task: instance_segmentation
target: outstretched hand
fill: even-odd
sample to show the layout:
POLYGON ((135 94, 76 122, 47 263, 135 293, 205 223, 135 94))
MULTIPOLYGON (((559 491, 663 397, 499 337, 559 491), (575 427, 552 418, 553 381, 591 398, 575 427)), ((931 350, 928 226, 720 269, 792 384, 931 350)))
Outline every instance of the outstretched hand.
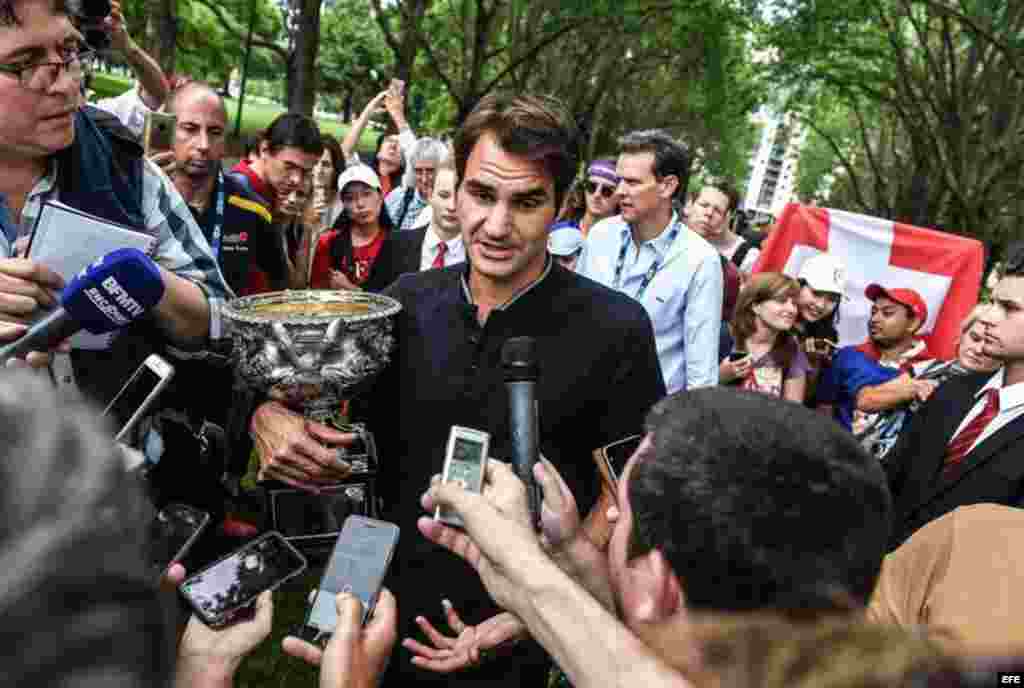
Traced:
POLYGON ((442 604, 449 629, 457 635, 448 637, 439 631, 424 617, 417 617, 416 622, 432 645, 427 645, 410 638, 405 639, 401 645, 414 654, 411 661, 414 665, 436 673, 452 673, 480 665, 491 655, 515 644, 525 636, 525 627, 518 618, 507 612, 500 613, 475 626, 465 624, 449 600, 443 600, 442 604))

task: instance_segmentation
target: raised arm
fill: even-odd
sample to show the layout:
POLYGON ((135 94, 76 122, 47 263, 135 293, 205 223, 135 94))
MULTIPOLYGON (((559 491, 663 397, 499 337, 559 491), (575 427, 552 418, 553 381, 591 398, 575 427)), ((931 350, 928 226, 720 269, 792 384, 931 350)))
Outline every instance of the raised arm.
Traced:
POLYGON ((342 150, 346 163, 349 163, 354 154, 362 133, 372 115, 378 112, 383 103, 384 99, 388 95, 388 91, 383 91, 372 99, 352 124, 341 144, 342 150))
POLYGON ((159 64, 148 54, 134 42, 129 33, 123 16, 119 0, 112 0, 110 16, 106 20, 110 30, 111 47, 122 54, 131 67, 141 86, 139 93, 141 101, 151 110, 157 110, 164 104, 169 92, 167 80, 159 64))

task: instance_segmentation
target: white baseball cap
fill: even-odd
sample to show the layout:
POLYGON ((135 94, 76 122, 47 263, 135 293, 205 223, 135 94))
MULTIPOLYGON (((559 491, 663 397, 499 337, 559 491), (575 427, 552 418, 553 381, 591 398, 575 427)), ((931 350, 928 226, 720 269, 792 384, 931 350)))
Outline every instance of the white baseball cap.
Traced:
POLYGON ((343 192, 345 187, 350 183, 357 182, 363 183, 370 187, 379 191, 382 187, 379 177, 373 169, 364 164, 357 164, 346 168, 339 177, 338 182, 338 193, 343 192))
POLYGON ((799 272, 798 279, 814 290, 834 293, 840 295, 844 294, 847 275, 845 266, 837 257, 827 254, 820 254, 810 258, 803 263, 799 272))

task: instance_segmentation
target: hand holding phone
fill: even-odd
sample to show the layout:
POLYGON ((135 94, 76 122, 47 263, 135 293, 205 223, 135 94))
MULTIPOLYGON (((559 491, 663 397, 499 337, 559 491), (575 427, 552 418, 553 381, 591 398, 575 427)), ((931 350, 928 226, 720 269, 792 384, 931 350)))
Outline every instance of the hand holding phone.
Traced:
POLYGON ((830 357, 834 352, 837 346, 837 343, 824 338, 808 338, 805 343, 806 353, 816 355, 830 357))
MULTIPOLYGON (((451 426, 442 476, 442 482, 457 482, 463 488, 476 493, 482 492, 489 446, 490 435, 485 432, 460 426, 451 426)), ((438 507, 435 512, 435 519, 455 527, 462 527, 463 523, 458 515, 438 507)))
POLYGON ((279 533, 271 531, 236 550, 184 581, 179 587, 179 591, 203 623, 214 628, 222 627, 249 613, 260 594, 274 589, 304 571, 306 567, 306 559, 279 533))
POLYGON ((147 156, 163 151, 168 151, 172 149, 177 120, 176 115, 151 111, 146 113, 143 135, 144 150, 147 156))
POLYGON ((400 529, 394 524, 361 516, 350 516, 346 520, 306 616, 302 635, 316 642, 323 642, 333 633, 338 623, 335 598, 340 593, 350 593, 360 600, 362 607, 362 624, 366 623, 375 606, 399 537, 400 529))

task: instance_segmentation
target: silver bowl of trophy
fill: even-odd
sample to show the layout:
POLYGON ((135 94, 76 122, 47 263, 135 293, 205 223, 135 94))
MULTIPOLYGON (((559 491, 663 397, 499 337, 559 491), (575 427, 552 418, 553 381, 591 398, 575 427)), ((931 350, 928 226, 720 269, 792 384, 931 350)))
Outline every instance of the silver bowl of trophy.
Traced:
POLYGON ((400 303, 389 297, 365 292, 333 290, 288 290, 238 298, 229 302, 222 312, 233 339, 236 374, 248 385, 304 413, 307 417, 324 422, 342 420, 344 403, 366 389, 389 361, 394 345, 394 319, 401 309, 400 303))
POLYGON ((249 387, 302 413, 305 417, 360 436, 359 447, 340 452, 352 465, 353 473, 374 473, 376 461, 372 439, 361 424, 353 421, 349 414, 349 402, 369 387, 388 363, 395 343, 393 331, 395 318, 402 308, 399 302, 387 296, 363 292, 335 290, 289 290, 236 298, 223 307, 223 317, 233 339, 235 375, 249 387))

